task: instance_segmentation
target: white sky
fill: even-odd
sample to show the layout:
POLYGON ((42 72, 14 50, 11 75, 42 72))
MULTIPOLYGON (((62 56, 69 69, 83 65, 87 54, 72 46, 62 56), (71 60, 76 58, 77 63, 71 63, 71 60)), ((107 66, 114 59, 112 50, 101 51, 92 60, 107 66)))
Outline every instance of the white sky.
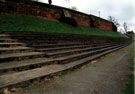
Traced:
MULTIPOLYGON (((133 0, 70 0, 68 1, 70 2, 65 2, 69 0, 53 0, 52 0, 52 4, 55 5, 61 6, 69 8, 69 7, 73 6, 77 7, 78 11, 85 12, 83 13, 90 14, 98 16, 99 15, 98 13, 100 10, 100 17, 105 18, 103 19, 107 19, 109 15, 110 16, 115 17, 121 25, 122 28, 123 23, 126 22, 127 22, 127 24, 130 30, 135 30, 135 1, 133 0)), ((48 0, 40 0, 38 1, 48 3, 48 0)))

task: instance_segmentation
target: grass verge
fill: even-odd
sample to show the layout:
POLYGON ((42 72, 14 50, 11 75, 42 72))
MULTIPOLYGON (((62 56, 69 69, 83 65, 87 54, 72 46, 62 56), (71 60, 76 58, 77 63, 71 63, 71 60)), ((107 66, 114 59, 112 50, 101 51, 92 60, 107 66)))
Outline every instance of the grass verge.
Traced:
POLYGON ((102 36, 119 37, 126 37, 126 36, 120 33, 111 31, 104 30, 100 29, 92 28, 86 26, 80 25, 77 26, 79 27, 74 27, 67 24, 56 21, 48 20, 49 19, 38 18, 30 16, 18 15, 2 14, 0 14, 0 31, 18 31, 22 32, 20 31, 36 32, 40 32, 55 33, 73 34, 90 35, 102 36))
MULTIPOLYGON (((129 75, 128 74, 129 79, 130 79, 128 83, 126 85, 124 92, 124 94, 134 94, 134 74, 133 73, 129 75)), ((134 68, 132 67, 134 66, 130 67, 130 68, 134 68)), ((133 60, 132 61, 133 63, 133 60)))
POLYGON ((124 90, 124 94, 134 94, 134 82, 135 84, 134 79, 134 69, 135 55, 135 35, 134 37, 135 34, 133 34, 133 44, 132 55, 132 59, 131 63, 130 68, 133 72, 129 75, 128 74, 129 80, 129 81, 126 85, 124 90))

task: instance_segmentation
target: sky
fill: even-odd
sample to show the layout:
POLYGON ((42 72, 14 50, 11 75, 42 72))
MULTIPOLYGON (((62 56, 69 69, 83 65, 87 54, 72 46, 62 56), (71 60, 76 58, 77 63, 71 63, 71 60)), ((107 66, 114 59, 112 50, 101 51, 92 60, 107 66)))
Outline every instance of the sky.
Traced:
MULTIPOLYGON (((69 7, 73 6, 77 7, 77 10, 84 13, 99 16, 99 10, 100 12, 100 17, 106 19, 108 19, 108 16, 111 16, 118 20, 119 24, 120 22, 120 27, 118 27, 123 29, 123 23, 126 22, 128 27, 129 27, 128 30, 134 30, 135 33, 135 0, 52 0, 52 4, 54 5, 61 6, 69 8, 69 7)), ((40 0, 38 1, 48 3, 48 0, 40 0)))

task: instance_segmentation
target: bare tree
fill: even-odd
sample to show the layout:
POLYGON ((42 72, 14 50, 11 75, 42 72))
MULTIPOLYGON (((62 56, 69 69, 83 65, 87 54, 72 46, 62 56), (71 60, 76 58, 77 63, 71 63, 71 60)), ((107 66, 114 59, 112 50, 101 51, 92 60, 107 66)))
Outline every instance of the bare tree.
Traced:
POLYGON ((117 20, 118 19, 113 18, 115 17, 110 16, 109 15, 108 20, 114 23, 114 26, 115 24, 118 28, 120 25, 117 20))
POLYGON ((52 0, 48 0, 48 2, 51 6, 52 3, 52 0))
POLYGON ((126 22, 124 22, 123 25, 125 33, 127 33, 127 31, 128 27, 126 22))

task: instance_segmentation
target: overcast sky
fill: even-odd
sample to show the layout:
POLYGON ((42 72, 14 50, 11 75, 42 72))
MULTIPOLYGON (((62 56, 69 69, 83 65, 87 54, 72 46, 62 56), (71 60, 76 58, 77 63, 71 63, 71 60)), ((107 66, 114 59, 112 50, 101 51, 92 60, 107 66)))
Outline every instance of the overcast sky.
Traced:
MULTIPOLYGON (((78 11, 84 12, 85 13, 94 15, 99 16, 99 10, 100 12, 100 17, 104 18, 105 19, 109 18, 107 17, 110 16, 115 17, 121 25, 121 28, 124 22, 127 22, 127 24, 130 30, 131 30, 135 29, 135 3, 134 5, 135 1, 133 0, 69 0, 69 1, 70 2, 66 2, 64 1, 68 1, 68 0, 52 0, 52 4, 55 5, 61 6, 69 8, 69 7, 73 6, 77 7, 78 11)), ((40 0, 38 1, 48 3, 48 0, 40 0)))

